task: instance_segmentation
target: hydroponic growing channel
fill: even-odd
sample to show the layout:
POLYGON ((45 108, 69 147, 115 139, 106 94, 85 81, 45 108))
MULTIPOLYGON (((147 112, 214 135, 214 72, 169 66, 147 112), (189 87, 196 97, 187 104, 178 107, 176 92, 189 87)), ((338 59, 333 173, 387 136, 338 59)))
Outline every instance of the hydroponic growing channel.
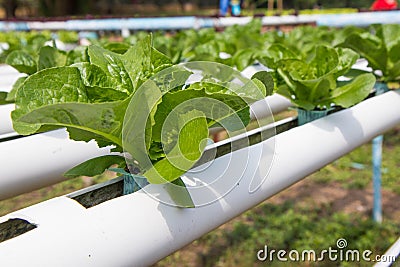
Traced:
POLYGON ((394 90, 375 96, 373 89, 377 77, 394 87, 398 85, 399 76, 397 70, 400 40, 388 37, 400 29, 396 26, 374 26, 376 36, 369 36, 366 29, 347 28, 337 32, 324 29, 303 28, 285 36, 270 34, 259 35, 261 24, 256 21, 244 26, 229 28, 221 35, 211 30, 181 32, 174 38, 136 36, 121 44, 108 43, 76 48, 68 53, 46 45, 32 54, 11 50, 6 62, 30 77, 15 86, 14 93, 6 95, 16 106, 12 116, 15 130, 30 137, 5 137, 0 145, 4 161, 11 165, 24 157, 9 157, 19 147, 28 151, 26 161, 31 159, 30 151, 40 150, 46 158, 38 157, 28 169, 33 178, 22 172, 19 179, 6 179, 0 195, 5 198, 59 181, 58 175, 75 165, 95 156, 106 155, 83 163, 65 174, 70 177, 99 174, 113 164, 118 164, 121 172, 132 171, 131 176, 145 178, 151 183, 130 195, 123 195, 125 175, 110 181, 9 214, 1 218, 0 254, 5 255, 3 263, 22 265, 43 263, 42 250, 53 252, 46 259, 48 265, 56 265, 69 247, 70 256, 62 262, 67 265, 150 265, 310 174, 399 123, 399 92, 394 90), (297 117, 262 126, 208 146, 203 142, 214 125, 237 130, 235 122, 244 126, 252 120, 270 116, 274 111, 288 106, 290 101, 274 96, 264 97, 276 92, 286 97, 298 108, 307 111, 326 110, 329 115, 311 122, 299 123, 297 117), (168 135, 169 139, 162 139, 162 125, 179 105, 203 97, 228 104, 229 112, 212 118, 202 106, 186 105, 175 121, 183 120, 179 137, 168 135), (376 62, 363 46, 357 48, 357 38, 376 39, 381 37, 380 59, 376 62), (190 165, 179 168, 166 160, 177 158, 176 164, 182 164, 172 145, 177 146, 171 139, 183 140, 182 154, 193 157, 190 165), (367 59, 375 75, 355 69, 360 55, 367 59), (247 78, 238 72, 255 63, 263 64, 262 71, 252 71, 247 78), (145 154, 149 155, 151 164, 144 164, 141 143, 136 140, 145 142, 145 154), (152 131, 149 138, 135 133, 149 127, 152 131), (263 106, 264 102, 279 103, 272 111, 263 106), (243 28, 247 33, 251 44, 241 41, 243 28), (134 114, 147 110, 150 115, 144 119, 134 114), (228 36, 235 40, 232 46, 222 40, 228 36), (194 62, 203 58, 221 63, 194 62), (309 33, 308 38, 299 38, 298 33, 309 33), (67 134, 62 127, 66 127, 70 137, 79 143, 67 139, 67 134), (318 44, 312 42, 323 37, 325 41, 318 44), (197 70, 205 72, 198 81, 197 70), (161 182, 160 177, 179 186, 161 182), (193 36, 188 44, 184 42, 187 36, 193 36), (232 80, 242 82, 237 88, 232 80), (44 161, 52 167, 42 168, 44 161), (126 229, 142 229, 138 233, 126 229), (26 252, 25 257, 20 256, 21 249, 26 252), (181 61, 189 61, 180 65, 173 64, 181 61), (211 221, 208 214, 215 214, 211 221))

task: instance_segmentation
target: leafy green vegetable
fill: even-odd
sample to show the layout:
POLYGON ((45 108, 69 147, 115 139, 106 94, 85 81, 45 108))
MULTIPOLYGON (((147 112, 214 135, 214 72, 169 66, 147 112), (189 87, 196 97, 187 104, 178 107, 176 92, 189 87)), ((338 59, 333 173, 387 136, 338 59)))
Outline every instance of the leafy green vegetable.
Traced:
POLYGON ((12 112, 12 116, 14 123, 14 128, 22 134, 25 135, 34 133, 40 129, 40 124, 31 124, 21 123, 19 119, 24 115, 43 106, 65 102, 88 102, 85 86, 80 78, 80 74, 78 68, 64 67, 59 67, 61 68, 46 69, 28 77, 24 83, 17 92, 16 97, 16 109, 12 112))
MULTIPOLYGON (((88 47, 79 47, 67 52, 43 44, 51 38, 49 32, 38 35, 23 33, 20 39, 0 33, 0 41, 8 42, 10 48, 1 54, 1 58, 18 70, 29 75, 18 80, 9 94, 0 93, 0 104, 15 100, 16 109, 12 114, 14 128, 20 133, 26 135, 66 126, 71 139, 83 141, 96 140, 100 147, 112 145, 115 151, 124 151, 129 159, 126 166, 123 156, 107 156, 89 160, 66 173, 68 177, 83 175, 97 175, 113 164, 126 169, 132 164, 138 164, 141 173, 152 183, 172 182, 165 186, 175 201, 183 206, 192 207, 193 203, 183 182, 179 177, 200 158, 208 137, 208 128, 221 125, 229 131, 239 131, 250 122, 249 104, 272 93, 276 84, 279 92, 287 97, 300 107, 307 110, 328 108, 334 105, 349 107, 362 100, 368 95, 375 81, 374 75, 357 73, 351 69, 358 57, 357 53, 343 46, 353 49, 368 59, 371 66, 383 71, 383 81, 397 81, 400 76, 400 47, 398 26, 373 26, 374 34, 353 27, 340 30, 323 27, 298 27, 289 33, 261 32, 261 20, 254 20, 246 25, 235 25, 220 33, 213 29, 188 30, 166 35, 162 32, 154 33, 154 40, 143 31, 126 39, 124 44, 100 40, 88 47), (195 73, 182 66, 170 67, 174 64, 195 60, 207 60, 224 63, 241 70, 256 62, 263 64, 270 70, 256 73, 250 81, 235 77, 233 69, 223 72, 218 64, 209 65, 202 78, 193 82, 187 82, 195 73), (354 78, 348 82, 337 82, 339 76, 354 78), (236 79, 243 83, 236 85, 229 82, 236 79), (219 83, 214 79, 215 75, 219 75, 219 83), (341 46, 332 49, 332 44, 341 46)), ((202 64, 193 63, 194 71, 202 64)))
POLYGON ((105 49, 118 54, 123 54, 127 52, 130 47, 130 45, 125 43, 111 42, 113 43, 108 43, 103 46, 105 49))
POLYGON ((103 172, 111 166, 116 164, 118 168, 124 168, 126 164, 124 156, 114 155, 105 155, 99 157, 93 158, 82 163, 74 167, 63 174, 66 178, 73 178, 81 176, 83 172, 87 176, 91 176, 91 177, 102 174, 103 172))
MULTIPOLYGON (((29 130, 36 132, 40 131, 41 126, 49 125, 60 128, 65 126, 71 133, 70 129, 72 128, 89 133, 94 136, 90 139, 83 139, 83 141, 89 141, 94 138, 100 146, 115 145, 122 148, 121 135, 122 122, 125 112, 128 100, 123 101, 118 101, 99 103, 61 103, 48 105, 31 111, 27 114, 19 117, 19 121, 32 126, 29 130)), ((69 136, 78 141, 82 140, 80 135, 87 136, 80 132, 78 139, 75 134, 69 136)), ((18 128, 20 134, 29 134, 29 131, 23 131, 18 128)))
MULTIPOLYGON (((33 74, 40 70, 67 65, 68 57, 67 53, 56 48, 49 46, 42 46, 38 51, 38 53, 28 53, 23 51, 17 50, 12 52, 8 55, 6 59, 6 63, 18 70, 19 72, 28 74, 29 75, 33 74)), ((18 89, 23 83, 27 77, 20 77, 14 84, 12 89, 7 97, 7 102, 12 102, 15 100, 15 96, 18 89)))
POLYGON ((73 31, 68 31, 62 30, 57 32, 57 35, 60 41, 62 41, 64 43, 77 43, 79 41, 79 37, 77 32, 73 31))
POLYGON ((26 79, 28 77, 24 76, 17 79, 17 80, 13 85, 12 89, 8 94, 6 100, 6 101, 13 102, 15 101, 16 92, 18 91, 19 87, 21 87, 23 83, 26 79))
POLYGON ((208 136, 208 130, 207 121, 203 113, 199 111, 193 110, 185 114, 180 114, 175 118, 174 123, 177 118, 178 124, 171 126, 171 130, 174 136, 168 136, 173 143, 168 145, 173 148, 166 152, 166 157, 158 161, 148 170, 143 174, 148 180, 151 183, 164 183, 176 180, 179 177, 192 167, 200 157, 204 149, 206 144, 205 140, 208 136))
POLYGON ((372 74, 365 74, 342 87, 338 86, 337 79, 341 76, 348 72, 359 56, 349 49, 343 48, 332 48, 325 46, 316 46, 314 52, 308 60, 292 59, 287 59, 279 61, 277 71, 286 84, 281 86, 278 92, 287 97, 296 105, 306 110, 330 108, 334 103, 348 107, 357 103, 365 98, 373 87, 375 79, 371 78, 372 74))
POLYGON ((107 75, 111 79, 112 79, 116 89, 122 92, 129 93, 133 92, 133 86, 128 72, 124 64, 122 59, 123 55, 120 55, 107 50, 97 46, 90 46, 88 49, 88 54, 90 58, 90 62, 95 65, 101 68, 107 75))
POLYGON ((352 82, 337 88, 332 91, 332 96, 333 101, 336 105, 341 106, 347 108, 365 99, 366 96, 370 93, 372 88, 371 85, 374 85, 376 80, 374 76, 370 74, 363 74, 356 77, 352 82))
POLYGON ((21 134, 25 135, 42 131, 42 127, 47 125, 53 128, 65 127, 71 127, 90 132, 97 135, 100 140, 98 140, 99 145, 107 145, 111 144, 122 145, 118 140, 121 130, 124 113, 128 100, 122 102, 121 99, 129 97, 126 94, 121 96, 122 93, 109 88, 91 87, 85 85, 78 68, 72 67, 59 67, 44 70, 30 76, 18 90, 16 100, 16 108, 12 113, 14 128, 21 134), (98 103, 101 99, 104 103, 98 103))
POLYGON ((194 208, 195 206, 191 197, 187 189, 185 184, 180 177, 170 183, 166 184, 165 187, 166 190, 169 194, 172 200, 180 207, 190 208, 194 208))
POLYGON ((257 86, 261 88, 261 90, 266 92, 266 95, 270 95, 273 93, 274 85, 274 81, 272 76, 269 72, 265 71, 259 71, 252 76, 251 80, 256 83, 257 86))
MULTIPOLYGON (((187 80, 193 73, 178 65, 163 72, 166 67, 172 66, 170 60, 152 47, 150 38, 143 38, 127 49, 125 53, 118 54, 93 45, 87 49, 88 61, 64 66, 68 60, 68 55, 50 47, 44 47, 40 50, 39 65, 43 69, 29 76, 16 91, 16 108, 12 113, 14 128, 21 134, 25 135, 66 126, 71 139, 85 141, 95 139, 100 146, 114 145, 114 150, 128 152, 139 165, 142 175, 153 183, 173 182, 181 188, 176 200, 185 202, 185 207, 193 205, 184 184, 179 177, 194 165, 201 155, 207 143, 208 127, 214 124, 221 124, 232 130, 242 129, 249 121, 248 104, 265 97, 267 91, 272 92, 272 79, 267 72, 256 74, 252 81, 244 80, 242 85, 227 82, 235 78, 233 70, 222 66, 207 65, 202 81, 187 84, 187 80), (219 83, 211 76, 217 72, 225 82, 219 83), (162 74, 149 79, 155 73, 162 74), (197 101, 197 105, 192 105, 192 100, 197 101), (128 123, 126 117, 133 117, 128 123), (123 143, 123 135, 128 144, 123 143)), ((121 166, 121 157, 110 156, 93 159, 81 164, 65 174, 69 177, 98 174, 114 163, 121 166)), ((192 64, 195 69, 207 63, 192 64)))
POLYGON ((35 73, 37 70, 37 65, 35 59, 29 54, 23 51, 13 51, 7 56, 6 60, 6 64, 7 64, 13 67, 22 73, 31 74, 35 73))
POLYGON ((40 48, 39 52, 38 63, 38 70, 42 70, 48 68, 63 66, 65 66, 67 62, 67 56, 66 52, 59 50, 56 48, 49 46, 45 46, 41 48, 40 48))
POLYGON ((400 39, 397 37, 400 36, 400 25, 396 24, 379 24, 372 26, 372 30, 376 33, 374 34, 369 32, 355 33, 349 35, 341 45, 341 46, 350 48, 359 53, 363 57, 367 59, 370 67, 374 70, 380 70, 382 73, 381 81, 386 82, 400 82, 400 39))
POLYGON ((8 104, 12 102, 7 101, 7 97, 8 93, 6 92, 4 92, 0 91, 0 105, 8 104))
POLYGON ((65 126, 76 134, 79 129, 80 134, 71 135, 78 140, 81 134, 87 142, 87 131, 96 136, 100 145, 106 145, 113 144, 121 147, 120 137, 124 112, 129 101, 129 95, 133 90, 130 75, 142 75, 155 66, 150 66, 152 58, 165 65, 165 60, 158 54, 151 53, 150 38, 140 42, 124 55, 114 54, 98 47, 89 47, 89 55, 98 51, 99 55, 90 57, 90 63, 81 63, 75 66, 45 69, 36 73, 28 78, 17 93, 16 109, 12 114, 15 128, 22 134, 30 134, 41 131, 49 126, 53 128, 65 126), (132 58, 131 61, 139 61, 139 66, 134 66, 126 59, 136 52, 140 58, 132 58), (117 70, 124 78, 115 78, 117 70), (144 54, 143 50, 148 51, 147 55, 144 54))
POLYGON ((68 66, 74 64, 74 63, 89 62, 89 56, 87 52, 87 47, 86 47, 79 46, 75 48, 69 51, 68 51, 67 55, 66 64, 68 66))

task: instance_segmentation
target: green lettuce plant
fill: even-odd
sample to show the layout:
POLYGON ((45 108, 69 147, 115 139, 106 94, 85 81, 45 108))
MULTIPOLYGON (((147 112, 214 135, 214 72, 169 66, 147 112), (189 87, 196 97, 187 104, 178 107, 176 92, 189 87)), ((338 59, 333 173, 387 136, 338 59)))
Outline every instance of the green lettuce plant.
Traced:
MULTIPOLYGON (((139 41, 122 54, 115 53, 95 45, 89 46, 87 50, 88 61, 70 65, 43 69, 29 76, 17 90, 15 101, 16 108, 12 113, 14 130, 23 135, 27 135, 59 128, 66 127, 71 139, 79 141, 89 141, 94 139, 100 147, 113 146, 113 152, 128 152, 139 165, 139 173, 151 183, 162 183, 169 182, 184 185, 179 177, 194 165, 200 157, 206 145, 205 141, 208 137, 208 128, 215 125, 224 124, 237 131, 238 126, 230 123, 230 118, 235 115, 240 119, 239 128, 248 124, 250 117, 248 104, 265 97, 271 86, 268 73, 256 74, 252 82, 253 86, 245 85, 232 90, 214 82, 212 78, 206 75, 201 80, 188 85, 182 86, 192 72, 178 66, 173 67, 170 59, 152 47, 151 37, 139 41), (167 133, 163 133, 164 125, 170 123, 167 119, 177 107, 186 101, 201 98, 223 102, 230 108, 230 113, 219 113, 218 106, 211 107, 214 116, 211 120, 201 108, 188 106, 181 112, 173 113, 172 121, 177 122, 177 126, 173 125, 167 133), (160 73, 167 68, 173 69, 165 75, 150 79, 156 74, 160 73), (128 113, 128 127, 123 128, 128 113), (143 90, 137 90, 142 86, 150 86, 143 90), (164 86, 172 89, 165 92, 164 86), (140 139, 145 145, 141 146, 140 139)), ((107 168, 115 164, 120 168, 129 168, 126 163, 122 154, 115 154, 92 159, 79 165, 66 173, 67 178, 84 175, 93 176, 101 173, 107 168)), ((216 66, 210 73, 220 71, 216 66)))
POLYGON ((400 25, 396 24, 375 24, 377 25, 372 25, 369 32, 355 33, 348 36, 340 46, 350 48, 359 53, 363 57, 368 60, 368 66, 372 68, 375 71, 381 71, 381 75, 377 75, 377 79, 381 82, 387 83, 388 87, 393 88, 400 88, 400 25))
POLYGON ((5 63, 22 73, 27 75, 19 78, 14 84, 11 91, 8 93, 4 92, 0 92, 0 104, 4 104, 13 103, 15 100, 16 93, 19 88, 27 77, 39 71, 49 68, 67 66, 77 62, 87 61, 87 52, 85 47, 78 47, 68 52, 58 49, 55 47, 44 45, 38 49, 37 53, 31 52, 30 53, 23 50, 15 50, 8 54, 5 63))
POLYGON ((367 97, 373 87, 376 78, 371 74, 363 74, 345 83, 338 82, 338 78, 344 75, 348 72, 359 57, 357 53, 347 48, 333 48, 326 46, 317 45, 307 59, 282 59, 276 63, 276 71, 285 83, 279 86, 278 92, 288 98, 298 107, 305 110, 324 109, 328 109, 335 105, 347 108, 361 101, 367 97))

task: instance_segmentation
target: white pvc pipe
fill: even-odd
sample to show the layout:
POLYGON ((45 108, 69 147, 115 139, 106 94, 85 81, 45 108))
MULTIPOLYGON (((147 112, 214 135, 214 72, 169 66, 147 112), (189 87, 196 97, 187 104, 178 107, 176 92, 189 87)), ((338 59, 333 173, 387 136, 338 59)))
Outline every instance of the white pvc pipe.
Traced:
POLYGON ((4 142, 9 140, 18 138, 19 137, 18 133, 14 132, 10 132, 8 133, 0 134, 0 142, 4 142))
POLYGON ((380 260, 382 260, 373 266, 375 267, 388 267, 392 265, 397 257, 400 257, 400 236, 394 244, 386 251, 384 255, 380 256, 380 260))
MULTIPOLYGON (((351 108, 330 115, 326 117, 282 133, 263 142, 218 158, 210 167, 194 175, 198 178, 206 180, 214 179, 224 168, 229 166, 219 179, 234 179, 243 172, 242 178, 226 196, 207 205, 192 209, 182 209, 160 203, 142 191, 110 200, 88 209, 68 197, 60 197, 23 209, 0 218, 1 222, 14 218, 21 218, 37 225, 37 228, 0 244, 1 263, 5 266, 146 266, 152 264, 270 197, 286 188, 380 134, 400 123, 400 93, 392 91, 365 101, 351 108), (250 190, 254 182, 260 182, 266 174, 267 178, 257 190, 250 190), (246 168, 242 168, 243 162, 248 158, 246 168), (273 155, 273 165, 269 166, 273 155), (259 158, 260 152, 266 152, 259 158)), ((158 190, 160 195, 166 194, 159 186, 150 185, 144 189, 148 191, 158 190)), ((209 191, 218 196, 219 188, 212 185, 209 191)))
MULTIPOLYGON (((20 74, 17 70, 10 66, 5 64, 0 64, 0 91, 9 92, 12 88, 13 85, 18 78, 23 76, 26 74, 20 74)), ((6 105, 0 105, 0 136, 6 134, 14 132, 13 128, 10 114, 13 109, 14 111, 14 104, 10 104, 6 105)))
POLYGON ((4 91, 9 92, 12 88, 13 85, 17 79, 23 76, 26 76, 26 74, 20 73, 17 70, 10 66, 5 64, 0 64, 0 91, 4 91))
MULTIPOLYGON (((292 105, 290 101, 286 98, 278 94, 273 94, 263 99, 253 103, 250 106, 250 118, 251 120, 267 118, 271 117, 272 120, 272 115, 277 114, 288 109, 292 105)), ((215 127, 209 129, 209 133, 212 135, 222 131, 224 129, 221 127, 215 127)))
POLYGON ((11 111, 15 108, 14 104, 8 104, 6 105, 0 105, 0 135, 6 134, 9 133, 14 132, 12 124, 11 115, 11 111))
POLYGON ((57 183, 66 179, 62 174, 69 169, 78 164, 90 158, 110 153, 110 147, 99 149, 96 142, 92 141, 88 142, 77 142, 69 139, 68 134, 65 129, 58 130, 34 135, 0 143, 0 200, 6 199, 11 197, 57 183))
POLYGON ((260 100, 254 103, 249 107, 251 107, 250 111, 251 111, 250 115, 251 119, 260 118, 271 116, 270 110, 273 115, 274 114, 278 114, 278 113, 288 109, 288 108, 292 106, 292 103, 286 98, 278 94, 274 94, 266 97, 265 100, 260 100), (265 102, 265 101, 268 103, 270 109, 271 110, 266 109, 265 102))
POLYGON ((16 69, 9 65, 5 64, 0 64, 0 75, 6 75, 19 74, 19 73, 16 69))

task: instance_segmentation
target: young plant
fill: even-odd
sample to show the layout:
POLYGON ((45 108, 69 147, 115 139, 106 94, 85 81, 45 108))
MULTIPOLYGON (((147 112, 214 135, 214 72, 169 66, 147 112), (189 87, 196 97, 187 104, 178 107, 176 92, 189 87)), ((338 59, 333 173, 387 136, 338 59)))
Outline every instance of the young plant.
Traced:
POLYGON ((14 84, 11 91, 8 93, 4 92, 0 92, 0 104, 14 103, 15 99, 16 93, 27 77, 41 70, 55 67, 66 66, 78 62, 87 61, 86 48, 79 47, 68 52, 58 49, 54 47, 46 45, 38 48, 37 54, 33 52, 29 53, 22 50, 16 50, 11 52, 4 62, 22 73, 27 75, 19 78, 14 84))
POLYGON ((343 85, 337 81, 338 77, 345 75, 351 68, 358 58, 358 54, 351 50, 346 48, 334 48, 319 45, 315 47, 313 52, 308 59, 284 59, 277 62, 276 67, 277 72, 286 83, 279 86, 278 92, 288 98, 298 107, 305 110, 322 109, 328 109, 335 105, 347 108, 361 101, 367 97, 373 87, 376 78, 371 74, 363 74, 346 83, 343 85))
POLYGON ((376 24, 378 25, 371 25, 370 32, 354 33, 348 36, 340 46, 350 48, 359 53, 363 57, 368 60, 368 65, 376 72, 381 70, 381 75, 377 75, 378 80, 387 84, 389 88, 400 88, 400 82, 400 25, 396 24, 376 24))
POLYGON ((16 109, 11 113, 15 130, 24 135, 66 127, 72 140, 83 141, 96 140, 99 146, 114 146, 113 152, 125 152, 125 154, 110 155, 92 159, 79 165, 66 173, 67 178, 85 175, 92 176, 101 173, 107 168, 114 164, 134 172, 133 168, 138 167, 137 171, 151 183, 163 183, 170 182, 184 186, 180 176, 190 169, 200 157, 205 147, 208 136, 208 128, 218 124, 225 125, 233 131, 240 129, 249 122, 249 103, 265 98, 269 80, 267 73, 257 75, 253 80, 235 88, 225 87, 214 80, 209 74, 219 73, 228 79, 233 79, 232 70, 221 72, 222 66, 202 63, 198 66, 209 66, 207 73, 201 80, 189 84, 185 83, 193 73, 182 66, 172 66, 170 59, 153 48, 151 44, 151 38, 147 37, 128 49, 124 54, 118 54, 97 46, 88 46, 88 61, 66 66, 44 69, 28 77, 16 93, 16 109), (223 103, 229 109, 228 113, 215 104, 216 102, 223 103), (126 164, 124 156, 128 158, 132 166, 126 164), (197 105, 192 105, 192 100, 198 100, 197 105), (239 120, 231 120, 236 116, 239 120))

